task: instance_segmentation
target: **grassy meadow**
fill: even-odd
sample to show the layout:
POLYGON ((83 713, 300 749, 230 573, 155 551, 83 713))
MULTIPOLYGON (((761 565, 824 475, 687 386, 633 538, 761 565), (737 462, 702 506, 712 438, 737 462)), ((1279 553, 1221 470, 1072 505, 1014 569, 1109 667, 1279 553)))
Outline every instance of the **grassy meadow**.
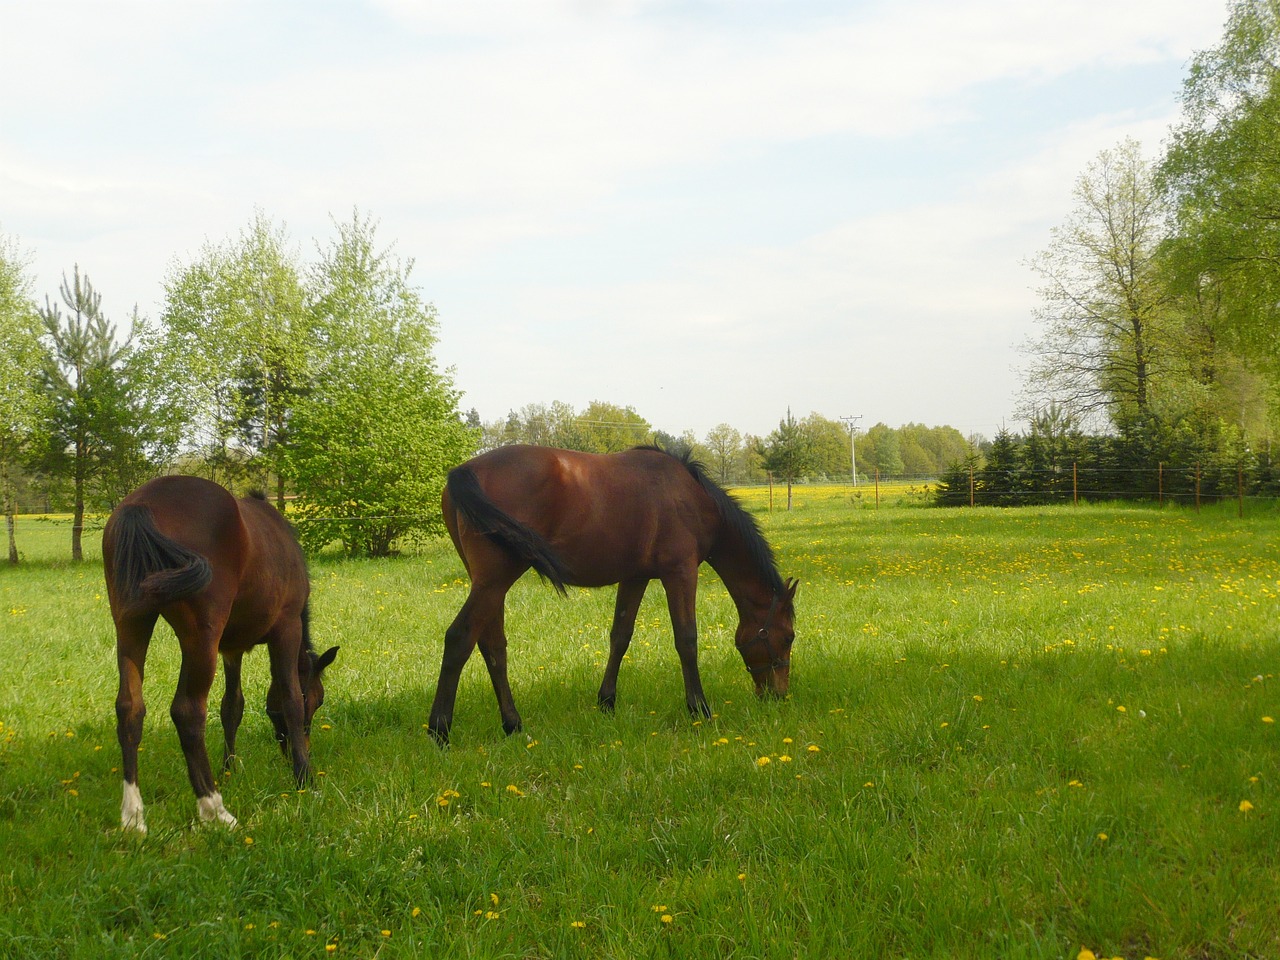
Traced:
MULTIPOLYGON (((757 703, 733 643, 734 609, 719 581, 705 569, 699 604, 703 679, 715 716, 701 723, 687 716, 661 588, 650 587, 612 717, 593 706, 607 647, 613 591, 572 590, 565 600, 530 576, 508 598, 512 684, 527 730, 505 739, 480 657, 465 669, 449 750, 437 749, 425 729, 445 629, 467 592, 464 571, 445 541, 390 561, 313 561, 315 642, 342 645, 313 734, 314 789, 295 791, 264 714, 266 653, 248 656, 240 765, 222 786, 239 830, 200 827, 167 707, 178 672, 175 643, 162 625, 149 657, 141 787, 151 832, 144 838, 121 833, 113 638, 98 557, 71 565, 66 523, 20 520, 23 566, 0 571, 0 957, 677 957, 1076 958, 1085 948, 1102 958, 1280 957, 1280 689, 1276 637, 1280 619, 1280 514, 1264 503, 1203 509, 1107 506, 922 510, 920 490, 882 488, 878 511, 870 488, 797 488, 788 514, 783 487, 742 492, 775 546, 784 575, 801 578, 790 699, 757 703)), ((211 756, 221 758, 217 683, 209 719, 211 756)))

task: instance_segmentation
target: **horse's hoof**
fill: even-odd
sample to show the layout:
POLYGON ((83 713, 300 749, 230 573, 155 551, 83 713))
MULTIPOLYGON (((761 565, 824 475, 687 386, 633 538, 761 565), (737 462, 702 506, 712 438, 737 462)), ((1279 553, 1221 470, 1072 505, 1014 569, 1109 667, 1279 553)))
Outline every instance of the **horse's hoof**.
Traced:
POLYGON ((511 723, 504 721, 503 726, 504 733, 508 736, 521 731, 523 729, 521 721, 518 719, 511 723))
POLYGON ((616 703, 616 695, 598 698, 598 708, 601 712, 611 714, 614 712, 616 703))

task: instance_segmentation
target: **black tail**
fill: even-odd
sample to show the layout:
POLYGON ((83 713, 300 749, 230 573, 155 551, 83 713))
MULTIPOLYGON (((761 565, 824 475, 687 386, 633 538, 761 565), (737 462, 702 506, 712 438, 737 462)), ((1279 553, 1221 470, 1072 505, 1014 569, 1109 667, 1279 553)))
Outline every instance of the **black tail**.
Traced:
POLYGON ((538 574, 549 581, 562 594, 566 593, 566 585, 572 582, 570 574, 564 562, 541 535, 508 515, 485 494, 474 472, 465 465, 451 470, 447 479, 448 492, 456 510, 475 529, 496 544, 531 565, 538 574))
POLYGON ((113 519, 114 535, 113 562, 116 593, 125 609, 146 606, 158 606, 193 595, 206 587, 212 581, 212 571, 207 558, 186 548, 163 534, 156 528, 150 508, 139 505, 125 505, 118 510, 113 519))

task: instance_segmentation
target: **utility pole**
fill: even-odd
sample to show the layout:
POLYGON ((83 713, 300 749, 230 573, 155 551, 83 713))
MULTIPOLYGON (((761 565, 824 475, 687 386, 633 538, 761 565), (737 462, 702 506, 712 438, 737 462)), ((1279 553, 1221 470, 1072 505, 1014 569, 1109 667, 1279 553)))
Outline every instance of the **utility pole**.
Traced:
POLYGON ((839 418, 848 425, 850 433, 851 443, 851 467, 852 483, 855 488, 858 482, 857 479, 855 439, 858 428, 857 423, 863 417, 859 415, 857 416, 843 416, 839 418))

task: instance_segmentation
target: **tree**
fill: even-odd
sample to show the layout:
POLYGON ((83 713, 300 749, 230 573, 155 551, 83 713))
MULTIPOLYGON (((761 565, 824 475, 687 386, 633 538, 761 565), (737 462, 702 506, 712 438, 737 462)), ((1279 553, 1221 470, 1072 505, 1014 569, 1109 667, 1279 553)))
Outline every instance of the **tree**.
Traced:
POLYGON ((742 466, 742 459, 745 449, 742 435, 728 424, 722 423, 710 429, 703 442, 708 454, 708 466, 712 474, 723 487, 733 480, 739 479, 742 466))
POLYGON ((31 281, 27 274, 28 258, 18 248, 17 242, 0 235, 0 498, 6 518, 9 564, 19 563, 15 532, 16 494, 12 474, 34 443, 44 412, 44 399, 37 374, 40 367, 39 319, 33 297, 31 281))
POLYGON ((320 341, 313 382, 291 404, 288 448, 280 463, 299 495, 294 508, 301 540, 312 550, 337 540, 350 555, 386 556, 402 541, 442 530, 439 501, 447 470, 474 453, 477 435, 463 423, 457 407, 459 396, 449 377, 437 371, 433 357, 437 314, 411 283, 412 262, 403 262, 376 246, 376 224, 356 213, 350 222, 337 225, 338 236, 310 273, 310 322, 320 341))
POLYGON ((1036 314, 1043 331, 1028 347, 1033 357, 1025 390, 1032 407, 1055 401, 1075 416, 1104 415, 1113 422, 1121 415, 1149 416, 1153 383, 1169 339, 1169 294, 1160 281, 1154 258, 1162 238, 1166 212, 1155 186, 1153 173, 1137 142, 1129 138, 1113 149, 1102 151, 1075 183, 1075 207, 1062 225, 1053 229, 1049 246, 1029 262, 1045 283, 1040 290, 1042 303, 1036 314))
POLYGON ((904 466, 900 451, 900 440, 898 432, 881 422, 867 430, 859 447, 864 453, 860 459, 861 469, 872 469, 878 471, 881 477, 902 475, 904 466))
POLYGON ((815 474, 823 477, 840 479, 851 476, 852 465, 849 432, 841 422, 829 419, 816 413, 812 413, 799 423, 805 435, 810 455, 810 470, 815 474))
POLYGON ((60 291, 62 303, 71 312, 64 316, 59 305, 48 300, 40 311, 46 352, 41 369, 42 384, 49 405, 48 442, 41 463, 52 474, 70 478, 73 489, 72 555, 75 560, 82 559, 82 535, 86 500, 122 460, 133 460, 141 455, 133 441, 141 419, 130 400, 124 368, 131 351, 131 336, 117 344, 116 329, 101 312, 101 297, 76 266, 71 284, 64 276, 60 291))
POLYGON ((195 263, 173 269, 166 283, 164 359, 178 391, 187 398, 194 430, 206 452, 212 478, 232 482, 246 477, 265 489, 275 473, 278 504, 283 502, 283 484, 278 467, 292 409, 311 378, 318 333, 310 328, 301 268, 284 232, 260 213, 235 242, 207 246, 195 263))
POLYGON ((603 401, 595 400, 590 403, 576 420, 582 445, 575 448, 598 453, 610 453, 624 450, 654 441, 652 426, 630 406, 624 407, 603 401))
POLYGON ((787 511, 792 509, 792 485, 810 469, 811 455, 806 435, 788 407, 786 416, 760 445, 759 451, 764 469, 787 483, 787 511))
POLYGON ((1236 349, 1269 368, 1273 377, 1280 373, 1280 351, 1273 333, 1280 322, 1280 264, 1275 256, 1280 240, 1280 12, 1272 0, 1234 0, 1220 45, 1195 56, 1182 91, 1183 116, 1160 168, 1161 182, 1174 203, 1176 234, 1169 246, 1185 291, 1208 292, 1221 302, 1218 330, 1236 349))

